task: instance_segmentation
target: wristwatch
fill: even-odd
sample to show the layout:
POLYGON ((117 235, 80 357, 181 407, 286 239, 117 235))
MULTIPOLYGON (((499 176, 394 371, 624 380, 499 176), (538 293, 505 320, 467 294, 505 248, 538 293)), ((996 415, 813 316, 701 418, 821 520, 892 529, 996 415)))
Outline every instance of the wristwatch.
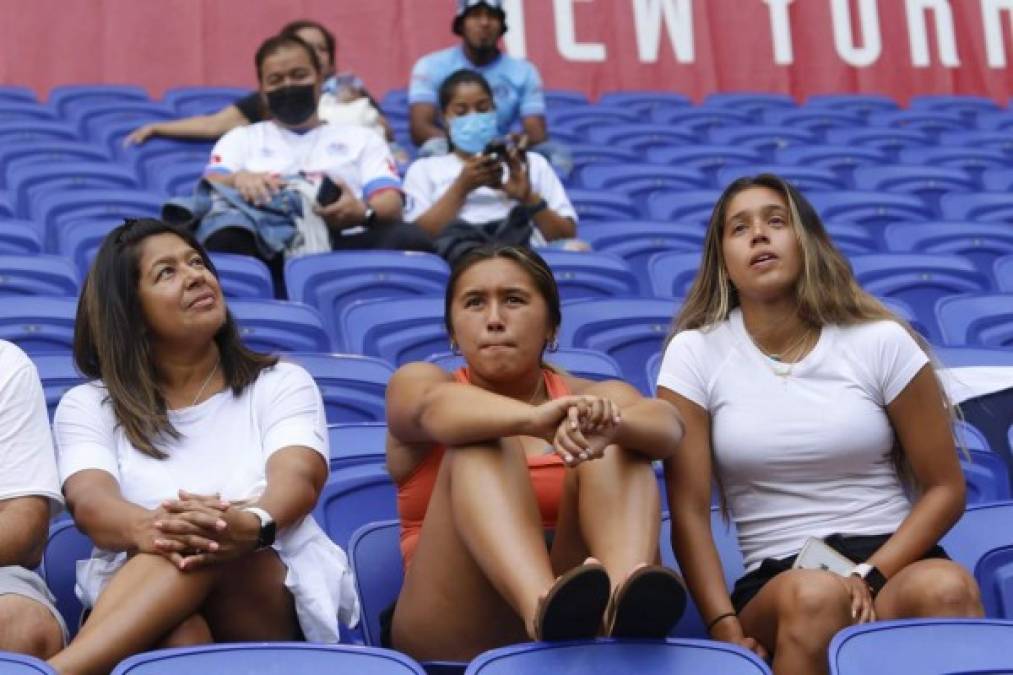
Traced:
POLYGON ((365 214, 364 215, 363 224, 367 226, 372 226, 376 219, 376 212, 374 208, 370 205, 366 204, 365 214))
POLYGON ((532 218, 539 213, 549 207, 544 197, 542 198, 534 204, 525 206, 526 212, 529 218, 532 218))
POLYGON ((872 597, 876 597, 886 583, 886 578, 876 567, 868 563, 860 563, 853 568, 850 574, 852 576, 857 576, 863 580, 869 588, 871 593, 872 597))
POLYGON ((258 550, 269 547, 274 543, 276 536, 276 524, 272 516, 264 509, 257 507, 247 507, 241 510, 251 513, 257 517, 260 522, 260 528, 256 545, 256 550, 258 550))

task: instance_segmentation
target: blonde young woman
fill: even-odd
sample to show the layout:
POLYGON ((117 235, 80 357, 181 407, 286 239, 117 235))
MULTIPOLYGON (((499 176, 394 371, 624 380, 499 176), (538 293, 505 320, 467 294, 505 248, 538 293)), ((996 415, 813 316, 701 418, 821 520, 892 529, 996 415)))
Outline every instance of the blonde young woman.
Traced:
POLYGON ((781 178, 767 174, 734 182, 719 199, 709 223, 700 271, 676 321, 659 376, 659 396, 677 407, 687 427, 683 443, 666 463, 673 544, 689 588, 713 638, 742 645, 772 659, 775 673, 821 673, 827 670, 826 651, 833 634, 848 625, 880 619, 927 616, 981 616, 977 585, 965 570, 949 560, 937 543, 964 512, 965 488, 950 429, 951 413, 930 364, 924 341, 856 283, 845 259, 833 245, 811 204, 781 178), (710 531, 711 474, 721 487, 723 501, 737 529, 747 571, 729 595, 710 531), (857 564, 842 574, 791 567, 809 537, 821 539, 857 564))

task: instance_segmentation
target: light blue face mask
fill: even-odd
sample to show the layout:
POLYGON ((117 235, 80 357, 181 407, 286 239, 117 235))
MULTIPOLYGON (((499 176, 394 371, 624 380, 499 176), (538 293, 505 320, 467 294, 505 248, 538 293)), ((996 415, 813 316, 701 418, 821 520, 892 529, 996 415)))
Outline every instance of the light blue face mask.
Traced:
POLYGON ((472 155, 480 153, 497 134, 497 118, 494 110, 482 113, 471 113, 453 118, 449 121, 450 138, 455 148, 472 155))

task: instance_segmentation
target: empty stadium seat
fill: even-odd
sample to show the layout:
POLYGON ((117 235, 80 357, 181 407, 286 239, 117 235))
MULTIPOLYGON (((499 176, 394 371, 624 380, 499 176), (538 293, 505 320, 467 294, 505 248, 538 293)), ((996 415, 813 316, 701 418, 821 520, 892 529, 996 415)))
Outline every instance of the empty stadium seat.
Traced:
POLYGON ((61 255, 74 262, 82 278, 87 274, 101 244, 109 232, 121 224, 122 220, 114 218, 90 219, 74 221, 61 226, 56 233, 56 251, 61 255))
POLYGON ((721 92, 710 94, 704 99, 702 107, 709 107, 724 108, 744 112, 750 115, 757 116, 769 110, 778 110, 793 109, 797 107, 796 100, 787 94, 773 93, 747 92, 721 92))
POLYGON ((1013 293, 1013 254, 1000 257, 993 262, 993 275, 1000 291, 1008 293, 1013 293))
POLYGON ((637 279, 627 263, 618 256, 607 253, 596 252, 574 251, 547 248, 538 251, 553 272, 562 300, 572 300, 611 297, 627 295, 637 295, 639 290, 637 279))
POLYGON ((599 106, 617 107, 634 111, 639 115, 657 120, 656 115, 675 109, 689 107, 693 104, 690 99, 683 95, 668 91, 623 91, 603 93, 598 101, 599 106))
POLYGON ((0 305, 0 338, 15 343, 30 355, 46 352, 68 352, 72 350, 73 342, 73 331, 77 306, 77 297, 54 297, 24 296, 4 298, 0 305))
POLYGON ((222 291, 226 297, 240 299, 272 299, 274 295, 271 274, 265 263, 258 259, 251 256, 215 252, 211 252, 209 256, 217 274, 222 291))
POLYGON ((649 149, 647 154, 649 161, 660 164, 668 164, 696 168, 702 170, 709 175, 726 166, 759 163, 763 161, 763 155, 755 150, 732 145, 719 145, 699 144, 697 145, 665 146, 649 149))
POLYGON ((701 252, 678 252, 674 251, 655 254, 648 260, 647 270, 651 283, 652 296, 662 298, 681 298, 686 296, 699 270, 701 259, 701 252))
POLYGON ((946 297, 939 300, 935 308, 943 343, 952 346, 975 346, 997 348, 1006 348, 1013 347, 1013 294, 1003 293, 946 297))
POLYGON ((0 652, 0 671, 7 675, 57 675, 57 672, 45 662, 32 656, 7 652, 0 652))
POLYGON ((854 168, 860 166, 876 166, 890 162, 890 155, 882 149, 855 145, 817 145, 790 146, 775 152, 775 159, 778 164, 805 166, 831 169, 842 175, 849 175, 854 168))
POLYGON ((1013 513, 1013 501, 968 506, 961 518, 940 542, 951 557, 973 573, 981 590, 981 597, 986 617, 1013 619, 1013 531, 1009 526, 1013 513))
POLYGON ((920 198, 914 195, 869 191, 810 191, 805 195, 824 220, 858 223, 866 225, 884 225, 895 222, 921 221, 934 219, 934 211, 920 198))
POLYGON ((162 102, 173 109, 179 117, 185 117, 215 113, 229 105, 233 105, 240 99, 248 95, 251 91, 245 88, 231 87, 186 86, 171 88, 165 91, 162 102))
POLYGON ((831 145, 865 147, 881 150, 895 157, 900 150, 907 148, 921 148, 933 144, 933 138, 928 134, 920 130, 883 127, 884 128, 863 127, 861 128, 832 128, 825 131, 826 143, 831 145))
POLYGON ((748 113, 729 109, 697 107, 672 109, 655 115, 655 122, 672 125, 687 129, 702 134, 713 128, 748 125, 753 121, 748 113))
POLYGON ((722 189, 740 177, 751 177, 767 173, 777 175, 786 180, 800 190, 806 192, 812 190, 843 190, 848 188, 848 184, 832 170, 828 168, 805 166, 791 166, 772 164, 752 164, 728 167, 718 172, 717 177, 718 184, 722 189))
POLYGON ((990 222, 1013 223, 1013 196, 1008 192, 981 192, 979 193, 951 194, 943 195, 940 200, 940 209, 944 218, 955 220, 969 220, 983 222, 990 222))
POLYGON ((966 485, 966 501, 968 505, 1007 501, 1011 498, 1009 467, 1006 462, 1001 456, 990 450, 981 450, 967 448, 967 456, 961 453, 960 462, 966 485))
POLYGON ((580 673, 584 675, 600 675, 616 673, 664 673, 668 675, 696 675, 700 673, 720 673, 724 675, 768 675, 772 672, 763 661, 750 651, 732 644, 708 640, 676 639, 670 638, 665 640, 625 641, 610 640, 556 643, 524 643, 488 651, 475 658, 468 666, 465 675, 513 675, 517 673, 580 673))
POLYGON ((1013 168, 1007 168, 1003 169, 987 169, 983 171, 980 178, 985 191, 1009 191, 1013 190, 1013 168))
POLYGON ((867 94, 827 94, 809 96, 805 103, 805 108, 826 108, 837 110, 854 112, 864 116, 876 111, 897 110, 899 105, 892 98, 883 95, 867 94))
POLYGON ((118 146, 117 155, 134 166, 138 174, 143 177, 146 184, 151 185, 158 182, 158 176, 165 169, 184 164, 189 165, 208 163, 213 145, 209 141, 165 138, 154 138, 147 141, 142 145, 118 146))
POLYGON ((407 656, 392 650, 352 645, 334 645, 299 642, 263 642, 259 643, 225 643, 151 651, 132 656, 120 663, 113 671, 113 675, 205 675, 212 673, 219 675, 240 675, 250 673, 284 672, 288 675, 315 675, 321 673, 354 673, 364 675, 427 675, 422 667, 407 656))
POLYGON ((1002 131, 1007 132, 1013 129, 1013 115, 1008 108, 1007 110, 981 113, 976 117, 975 124, 979 129, 989 131, 1002 131))
POLYGON ((343 351, 380 357, 397 366, 413 361, 421 361, 432 354, 446 352, 450 343, 443 323, 444 301, 442 295, 395 299, 369 300, 355 303, 345 308, 340 318, 343 351))
POLYGON ((398 520, 381 520, 363 525, 352 534, 349 542, 348 553, 354 574, 361 607, 361 627, 365 645, 379 646, 381 642, 380 614, 394 604, 399 594, 403 581, 403 563, 400 547, 400 524, 398 520))
MULTIPOLYGON (((992 267, 997 258, 1007 254, 1013 254, 1013 230, 1008 224, 965 222, 920 222, 916 223, 899 223, 887 226, 882 233, 888 250, 895 252, 908 252, 961 255, 973 261, 980 270, 992 273, 992 267)), ((1002 291, 1001 273, 996 269, 994 278, 1002 291)), ((1013 275, 1013 268, 1008 274, 1013 275)))
POLYGON ((606 126, 593 127, 588 130, 588 139, 594 143, 619 147, 640 153, 644 152, 649 148, 664 144, 684 144, 695 143, 699 141, 698 134, 689 128, 681 128, 666 124, 629 123, 627 124, 614 124, 606 126))
POLYGON ((637 205, 628 195, 604 192, 599 190, 569 189, 567 194, 581 222, 637 219, 642 215, 637 205))
POLYGON ((580 228, 580 238, 590 244, 594 250, 616 255, 624 259, 638 279, 642 293, 650 293, 651 286, 646 263, 653 254, 668 251, 694 252, 702 249, 705 230, 696 224, 686 225, 649 221, 619 221, 582 224, 580 228))
POLYGON ((632 164, 602 164, 587 166, 580 172, 580 183, 585 188, 595 190, 603 190, 623 193, 635 199, 643 198, 655 191, 665 189, 693 189, 709 187, 709 182, 705 174, 695 168, 650 165, 640 162, 632 164))
POLYGON ((80 282, 77 270, 71 262, 64 257, 38 254, 29 256, 19 255, 0 255, 0 296, 67 296, 76 297, 79 293, 80 282))
POLYGON ((1013 152, 1013 137, 1008 133, 996 131, 955 131, 941 133, 938 140, 940 145, 973 148, 995 149, 1008 154, 1013 152))
POLYGON ((285 279, 289 297, 315 307, 320 311, 329 330, 337 332, 342 311, 355 301, 391 298, 405 298, 444 293, 450 270, 443 259, 433 254, 396 251, 347 251, 301 257, 285 261, 285 279))
POLYGON ((718 144, 740 145, 764 153, 766 157, 773 158, 775 151, 794 145, 816 144, 820 139, 816 134, 806 129, 768 125, 751 125, 746 126, 715 128, 708 133, 711 141, 718 144))
POLYGON ((614 124, 626 124, 640 122, 637 114, 631 111, 617 108, 582 106, 584 107, 569 107, 561 109, 547 111, 548 122, 554 135, 558 132, 574 135, 582 138, 587 136, 587 130, 596 126, 606 126, 614 124))
POLYGON ((919 166, 903 165, 887 165, 883 166, 857 168, 853 173, 853 183, 857 190, 909 193, 931 200, 937 200, 942 193, 953 191, 962 192, 974 191, 979 189, 978 181, 965 170, 953 167, 926 165, 919 166))
POLYGON ((964 147, 934 147, 916 148, 912 147, 901 150, 898 155, 899 161, 904 164, 927 166, 952 167, 965 169, 973 173, 979 173, 987 168, 1004 168, 1008 166, 1009 158, 1001 150, 986 148, 964 147))
POLYGON ((57 118, 56 114, 49 108, 36 103, 20 101, 8 101, 0 98, 0 123, 38 120, 49 121, 55 121, 57 118))
POLYGON ((650 218, 661 221, 699 223, 707 223, 721 194, 719 190, 695 190, 697 191, 659 192, 650 195, 647 201, 647 212, 650 218))
POLYGON ((75 592, 77 561, 90 559, 92 552, 92 541, 78 529, 72 521, 66 518, 52 522, 43 558, 42 574, 47 586, 54 595, 56 608, 64 619, 71 637, 77 633, 83 608, 75 592))
POLYGON ((36 95, 33 89, 25 86, 4 84, 6 85, 0 85, 0 101, 17 101, 29 103, 37 103, 36 95))
POLYGON ((879 111, 870 113, 867 117, 867 124, 876 127, 889 127, 918 130, 936 136, 943 131, 958 131, 970 128, 967 120, 958 114, 925 110, 900 110, 898 111, 879 111))
POLYGON ((880 249, 869 228, 853 223, 830 222, 824 224, 824 228, 830 236, 835 246, 846 255, 855 255, 876 252, 880 249))
POLYGON ((329 424, 328 429, 330 452, 330 463, 332 471, 348 466, 363 464, 381 465, 385 460, 387 428, 385 421, 329 424))
POLYGON ((20 120, 11 122, 0 122, 0 144, 5 145, 27 143, 71 141, 81 141, 76 128, 72 125, 62 121, 34 120, 20 120))
MULTIPOLYGON (((620 366, 613 358, 606 354, 598 351, 585 349, 561 347, 554 351, 546 351, 543 357, 543 361, 551 365, 556 366, 575 376, 595 380, 619 379, 623 377, 620 366)), ((449 373, 465 365, 465 361, 461 355, 447 352, 430 356, 427 360, 438 365, 449 373)))
POLYGON ((147 186, 150 190, 162 194, 167 198, 172 197, 188 196, 193 194, 197 185, 203 176, 206 165, 206 159, 200 162, 180 162, 174 159, 175 165, 171 166, 161 166, 156 169, 149 168, 148 173, 147 186))
POLYGON ((72 109, 82 106, 90 105, 94 103, 107 104, 113 104, 126 101, 148 101, 148 94, 144 88, 134 85, 86 84, 76 84, 74 85, 63 85, 55 87, 51 90, 47 99, 47 104, 65 118, 72 109))
POLYGON ((235 299, 228 302, 228 308, 236 320, 241 338, 246 345, 253 350, 266 353, 285 352, 327 352, 332 350, 332 338, 326 330, 320 315, 315 308, 300 303, 271 300, 244 300, 235 299))
POLYGON ((839 128, 860 127, 866 125, 863 116, 854 112, 841 111, 824 108, 804 108, 800 109, 771 109, 764 112, 762 118, 763 123, 767 125, 785 126, 803 129, 817 133, 821 133, 831 128, 839 128))
POLYGON ((315 520, 335 543, 347 550, 350 537, 361 526, 372 521, 397 518, 397 508, 396 489, 384 465, 364 463, 359 465, 345 466, 332 472, 324 486, 313 513, 315 520))
POLYGON ((611 164, 634 163, 640 160, 640 156, 628 150, 593 144, 572 144, 567 147, 573 159, 573 171, 570 177, 570 183, 574 185, 581 185, 580 176, 583 168, 599 164, 611 164))
POLYGON ((10 168, 7 172, 7 186, 14 194, 19 217, 29 217, 35 210, 33 206, 43 194, 66 193, 70 191, 116 189, 132 190, 139 187, 139 182, 131 169, 119 165, 103 162, 60 162, 56 163, 34 163, 10 168))
POLYGON ((587 96, 582 92, 573 90, 551 89, 545 89, 544 94, 547 106, 551 107, 572 106, 585 106, 589 104, 587 96))
POLYGON ((101 141, 106 135, 105 129, 126 124, 134 128, 150 122, 171 120, 177 117, 173 109, 160 103, 145 101, 132 101, 112 102, 105 101, 74 105, 64 117, 76 125, 82 137, 95 141, 101 141))
POLYGON ((298 364, 305 368, 315 380, 323 398, 328 423, 382 422, 385 418, 385 392, 387 383, 394 372, 393 366, 383 360, 359 355, 310 353, 285 353, 284 359, 298 364))
POLYGON ((0 148, 0 165, 4 170, 0 177, 6 186, 6 175, 12 171, 31 164, 41 164, 55 166, 70 162, 82 162, 107 163, 111 161, 110 155, 101 148, 87 143, 75 141, 53 141, 49 140, 14 144, 0 148))
POLYGON ((42 236, 35 224, 25 221, 16 221, 0 220, 0 255, 32 255, 40 253, 43 248, 42 236))
POLYGON ((650 389, 644 377, 643 366, 647 359, 661 348, 679 304, 672 299, 640 298, 613 299, 576 301, 564 303, 562 324, 558 338, 560 346, 592 349, 609 354, 619 363, 626 380, 645 393, 650 389))
POLYGON ((1013 367, 1013 350, 989 348, 934 346, 934 353, 943 366, 949 368, 992 366, 1013 367))
POLYGON ((954 95, 917 95, 910 98, 909 105, 910 109, 946 112, 955 113, 964 117, 975 118, 978 114, 999 111, 999 107, 992 99, 982 96, 954 95))
POLYGON ((159 217, 164 199, 163 196, 141 191, 122 189, 90 189, 82 190, 60 191, 41 195, 35 200, 32 218, 46 224, 46 247, 55 246, 57 230, 65 223, 75 220, 98 219, 116 219, 148 217, 159 217))
POLYGON ((876 622, 851 626, 838 633, 831 642, 829 652, 831 675, 893 675, 899 673, 943 674, 1010 673, 1011 662, 1008 647, 1013 637, 1013 622, 982 619, 922 619, 876 622))
POLYGON ((70 389, 85 382, 86 378, 77 370, 72 354, 68 351, 62 352, 42 353, 32 354, 31 359, 35 366, 41 381, 50 420, 52 419, 58 404, 63 395, 70 389))

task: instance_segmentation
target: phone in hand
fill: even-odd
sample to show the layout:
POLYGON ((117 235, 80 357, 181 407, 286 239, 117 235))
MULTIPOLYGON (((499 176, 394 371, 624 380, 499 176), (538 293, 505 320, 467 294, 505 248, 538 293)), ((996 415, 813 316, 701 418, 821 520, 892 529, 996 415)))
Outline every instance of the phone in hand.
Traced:
POLYGON ((841 576, 849 576, 856 563, 834 549, 821 539, 814 537, 809 537, 798 555, 792 567, 796 569, 813 569, 833 572, 841 576))
POLYGON ((316 200, 318 205, 323 206, 327 206, 337 201, 341 196, 341 187, 334 183, 328 176, 324 176, 317 193, 316 200))
POLYGON ((502 138, 495 138, 488 143, 484 149, 482 154, 491 161, 506 162, 508 158, 508 144, 506 139, 502 138))

